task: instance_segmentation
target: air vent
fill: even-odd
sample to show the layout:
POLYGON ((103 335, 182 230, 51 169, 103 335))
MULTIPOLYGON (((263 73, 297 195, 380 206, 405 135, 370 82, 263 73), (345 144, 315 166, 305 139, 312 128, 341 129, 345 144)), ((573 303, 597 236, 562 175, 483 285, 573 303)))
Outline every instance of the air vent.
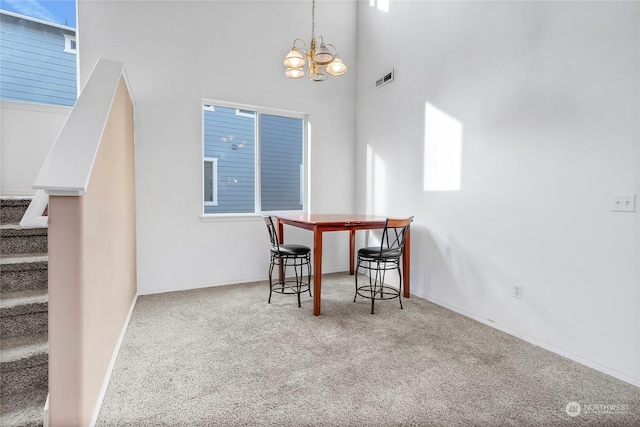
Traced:
POLYGON ((380 87, 384 85, 393 81, 394 79, 394 70, 392 69, 391 71, 387 73, 381 78, 376 81, 376 88, 380 87))

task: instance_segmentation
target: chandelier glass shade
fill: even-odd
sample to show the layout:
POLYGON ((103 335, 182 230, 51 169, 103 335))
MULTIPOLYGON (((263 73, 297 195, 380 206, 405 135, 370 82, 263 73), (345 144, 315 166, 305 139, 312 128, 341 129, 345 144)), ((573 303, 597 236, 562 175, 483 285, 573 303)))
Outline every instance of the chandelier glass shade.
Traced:
POLYGON ((346 73, 347 68, 343 61, 338 56, 334 45, 325 43, 322 36, 315 37, 315 0, 312 0, 312 31, 311 40, 308 48, 303 40, 299 38, 294 39, 293 46, 285 57, 284 64, 286 68, 285 75, 290 78, 295 79, 308 75, 309 79, 315 81, 323 81, 327 79, 328 75, 335 76, 341 76, 346 73))

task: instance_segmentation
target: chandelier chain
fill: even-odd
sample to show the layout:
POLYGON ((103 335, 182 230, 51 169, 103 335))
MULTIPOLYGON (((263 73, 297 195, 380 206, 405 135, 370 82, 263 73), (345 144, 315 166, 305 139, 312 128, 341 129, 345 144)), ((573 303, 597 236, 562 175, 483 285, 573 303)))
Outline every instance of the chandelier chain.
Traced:
POLYGON ((315 40, 315 0, 313 0, 312 3, 312 40, 315 40))

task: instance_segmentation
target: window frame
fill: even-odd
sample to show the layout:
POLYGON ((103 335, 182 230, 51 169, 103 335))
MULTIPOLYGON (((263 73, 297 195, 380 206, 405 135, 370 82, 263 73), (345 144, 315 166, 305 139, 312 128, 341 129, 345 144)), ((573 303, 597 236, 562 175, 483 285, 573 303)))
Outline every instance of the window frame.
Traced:
MULTIPOLYGON (((200 217, 203 222, 208 222, 228 218, 236 220, 260 218, 263 214, 268 213, 273 215, 283 213, 303 213, 307 212, 309 197, 309 151, 308 147, 309 141, 309 132, 308 113, 239 103, 206 98, 202 98, 200 103, 201 125, 201 184, 200 217), (255 175, 254 186, 254 212, 248 213, 205 213, 205 206, 212 206, 204 201, 205 190, 204 186, 205 162, 214 158, 205 156, 205 131, 204 127, 205 115, 205 108, 215 112, 215 106, 237 110, 235 115, 252 116, 245 111, 251 111, 255 113, 255 138, 254 171, 255 175), (262 114, 301 119, 303 125, 302 134, 301 199, 302 208, 298 210, 263 211, 261 204, 261 167, 260 160, 261 156, 260 137, 260 118, 262 114)), ((217 195, 217 187, 212 190, 217 195)), ((217 175, 213 178, 217 182, 217 175)))

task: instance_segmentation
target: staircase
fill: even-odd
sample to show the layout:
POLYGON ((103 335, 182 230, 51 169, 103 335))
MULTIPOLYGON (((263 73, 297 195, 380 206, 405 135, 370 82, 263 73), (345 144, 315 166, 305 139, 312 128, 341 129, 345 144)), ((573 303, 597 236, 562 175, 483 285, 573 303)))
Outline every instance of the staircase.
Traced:
POLYGON ((47 228, 23 229, 18 225, 31 199, 4 198, 0 200, 0 417, 0 426, 6 427, 23 426, 42 426, 44 422, 44 408, 48 390, 48 308, 47 304, 48 282, 47 228))

